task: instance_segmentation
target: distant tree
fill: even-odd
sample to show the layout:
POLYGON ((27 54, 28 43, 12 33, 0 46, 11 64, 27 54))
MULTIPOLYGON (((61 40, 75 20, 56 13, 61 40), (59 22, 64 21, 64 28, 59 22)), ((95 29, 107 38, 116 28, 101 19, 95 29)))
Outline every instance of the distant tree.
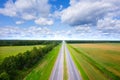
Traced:
POLYGON ((40 58, 44 55, 43 52, 42 48, 40 46, 38 50, 39 54, 39 58, 40 58))
POLYGON ((0 80, 10 80, 9 76, 6 72, 2 72, 0 75, 0 80))
POLYGON ((31 59, 30 61, 31 55, 30 57, 31 52, 27 50, 27 51, 23 53, 23 55, 25 59, 25 63, 24 68, 26 68, 30 67, 31 63, 30 65, 31 59))
POLYGON ((25 57, 22 53, 18 53, 20 54, 16 55, 16 61, 17 69, 22 70, 24 67, 26 60, 25 62, 25 57))
POLYGON ((12 56, 5 58, 3 62, 2 61, 2 66, 7 73, 12 76, 14 76, 18 73, 16 73, 17 68, 16 61, 16 57, 12 56))

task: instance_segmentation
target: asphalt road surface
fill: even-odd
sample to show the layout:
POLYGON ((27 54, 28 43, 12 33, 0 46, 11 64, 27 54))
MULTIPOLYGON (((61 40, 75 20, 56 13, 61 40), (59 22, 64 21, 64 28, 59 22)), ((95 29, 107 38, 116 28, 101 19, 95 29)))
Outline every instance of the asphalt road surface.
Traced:
POLYGON ((82 80, 82 78, 81 78, 79 73, 72 59, 69 51, 65 43, 65 50, 66 60, 68 72, 68 80, 82 80))
POLYGON ((61 48, 56 62, 51 75, 50 78, 50 80, 63 80, 63 76, 64 64, 63 65, 64 57, 64 43, 62 43, 62 47, 61 48))
POLYGON ((63 80, 63 76, 64 70, 63 72, 64 68, 64 63, 63 65, 64 61, 64 53, 66 55, 66 59, 67 67, 68 71, 67 69, 68 73, 68 80, 82 80, 78 71, 72 59, 69 51, 67 47, 65 42, 63 40, 62 45, 62 47, 61 48, 57 59, 53 69, 52 73, 50 77, 50 80, 63 80))

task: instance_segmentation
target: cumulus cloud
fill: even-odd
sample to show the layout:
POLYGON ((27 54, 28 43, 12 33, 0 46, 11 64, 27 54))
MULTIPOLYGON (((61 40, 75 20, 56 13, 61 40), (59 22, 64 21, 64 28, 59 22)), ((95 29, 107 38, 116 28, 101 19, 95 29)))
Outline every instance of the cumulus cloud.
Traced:
POLYGON ((81 0, 70 0, 70 5, 74 5, 81 0))
POLYGON ((39 16, 48 16, 48 13, 49 15, 51 5, 49 3, 48 5, 48 0, 16 0, 14 3, 13 0, 8 0, 6 4, 5 2, 4 8, 0 8, 0 14, 2 14, 8 16, 14 17, 18 17, 22 18, 26 20, 30 20, 34 19, 39 16))
POLYGON ((8 27, 0 27, 0 39, 9 39, 10 36, 10 39, 44 39, 53 40, 57 40, 61 39, 59 40, 63 39, 61 40, 69 38, 69 36, 72 34, 72 30, 64 31, 66 30, 59 30, 53 31, 50 29, 46 27, 30 26, 32 27, 24 28, 17 27, 13 26, 15 27, 11 26, 6 26, 8 27))
MULTIPOLYGON (((69 4, 71 5, 66 8, 64 8, 64 5, 61 5, 59 9, 55 9, 53 13, 52 11, 51 13, 50 8, 55 7, 48 3, 48 0, 15 0, 13 3, 13 0, 8 0, 7 3, 4 4, 4 8, 0 8, 0 14, 2 14, 6 16, 21 18, 22 21, 16 21, 16 24, 22 24, 27 20, 31 20, 33 21, 40 26, 44 26, 44 27, 38 27, 35 26, 23 28, 24 27, 0 27, 0 38, 9 37, 13 38, 20 37, 20 39, 23 37, 27 37, 32 38, 30 37, 38 38, 49 37, 50 40, 52 36, 52 39, 63 39, 67 38, 72 39, 109 39, 113 38, 120 39, 120 15, 120 0, 70 0, 69 4), (60 18, 64 27, 66 25, 75 26, 73 27, 69 27, 68 29, 62 28, 65 30, 61 30, 59 31, 57 30, 55 31, 45 27, 46 26, 49 25, 53 25, 55 20, 57 20, 57 23, 59 23, 60 18)), ((61 26, 59 25, 57 24, 57 26, 61 26)))
POLYGON ((38 19, 37 20, 36 18, 35 23, 42 26, 51 25, 54 23, 51 19, 41 18, 38 19))
POLYGON ((67 8, 61 11, 58 16, 62 17, 61 18, 61 21, 64 23, 66 23, 70 25, 70 26, 74 26, 74 29, 71 31, 73 35, 72 36, 72 37, 76 38, 74 37, 79 37, 83 39, 83 38, 90 39, 120 39, 120 37, 117 36, 120 36, 120 22, 119 18, 120 14, 120 1, 116 0, 70 0, 70 6, 67 8))
POLYGON ((23 24, 25 22, 23 21, 16 21, 16 24, 20 25, 18 24, 23 24))
POLYGON ((44 28, 35 26, 32 26, 28 28, 24 28, 9 26, 5 27, 0 27, 0 38, 9 38, 7 37, 15 38, 15 40, 18 36, 21 40, 23 37, 28 38, 26 37, 33 38, 40 38, 44 36, 52 35, 53 33, 51 30, 45 27, 44 28))
POLYGON ((27 20, 31 20, 36 19, 37 15, 36 17, 35 14, 23 13, 21 16, 22 19, 27 20))
POLYGON ((10 17, 14 16, 17 16, 17 11, 16 13, 17 10, 14 6, 14 5, 13 1, 9 0, 4 6, 6 6, 4 8, 0 8, 0 14, 1 14, 8 16, 12 16, 10 17))
POLYGON ((99 30, 105 33, 120 33, 120 20, 108 18, 103 18, 105 19, 102 19, 97 22, 97 26, 98 30, 99 30))
POLYGON ((99 1, 92 2, 86 1, 88 2, 82 1, 78 1, 80 2, 75 3, 66 9, 65 9, 60 13, 62 13, 61 18, 62 22, 68 23, 69 24, 73 26, 87 24, 96 24, 97 20, 101 19, 102 18, 106 15, 107 12, 111 10, 112 4, 108 3, 101 2, 99 1))
POLYGON ((91 32, 91 29, 89 25, 79 25, 81 26, 77 26, 74 28, 76 33, 87 33, 91 32))
POLYGON ((52 40, 59 39, 57 40, 61 39, 59 40, 63 39, 61 40, 66 39, 71 40, 76 39, 80 40, 81 38, 81 40, 85 39, 89 40, 87 39, 99 39, 97 40, 104 39, 120 39, 120 34, 118 33, 119 34, 115 33, 110 33, 104 32, 104 33, 100 30, 96 31, 98 30, 93 30, 92 27, 87 26, 89 25, 85 25, 83 26, 77 26, 73 28, 66 30, 68 31, 64 30, 58 30, 54 31, 46 27, 33 26, 26 28, 15 27, 15 26, 0 27, 0 39, 10 39, 8 38, 13 39, 47 39, 49 40, 54 39, 52 40))

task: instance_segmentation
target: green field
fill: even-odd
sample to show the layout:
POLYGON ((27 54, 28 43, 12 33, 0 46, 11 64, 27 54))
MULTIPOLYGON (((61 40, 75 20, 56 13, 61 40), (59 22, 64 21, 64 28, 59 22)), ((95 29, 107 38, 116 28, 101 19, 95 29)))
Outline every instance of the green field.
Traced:
POLYGON ((4 58, 9 56, 16 55, 19 53, 22 53, 28 50, 32 50, 34 46, 35 47, 37 47, 37 48, 45 46, 43 45, 33 45, 31 46, 0 46, 0 64, 2 62, 4 58))
POLYGON ((107 43, 103 44, 104 43, 100 44, 101 43, 93 44, 81 44, 77 43, 79 44, 69 44, 68 47, 71 53, 72 57, 74 61, 77 66, 77 67, 80 72, 83 79, 84 80, 120 80, 120 44, 116 44, 112 43, 113 44, 108 43, 107 45, 107 43))
POLYGON ((54 64, 58 55, 59 50, 61 46, 62 45, 59 45, 56 47, 45 56, 44 57, 34 69, 26 76, 24 80, 48 80, 52 71, 54 64))

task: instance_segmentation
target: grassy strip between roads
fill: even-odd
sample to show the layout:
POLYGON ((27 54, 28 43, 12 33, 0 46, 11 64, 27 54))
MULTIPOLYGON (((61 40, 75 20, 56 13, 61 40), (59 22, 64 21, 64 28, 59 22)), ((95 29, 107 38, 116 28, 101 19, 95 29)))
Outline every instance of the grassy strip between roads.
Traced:
MULTIPOLYGON (((78 53, 90 64, 100 72, 104 74, 103 75, 107 77, 109 79, 116 80, 120 80, 120 77, 116 75, 112 72, 110 72, 107 68, 103 67, 103 66, 93 59, 82 50, 79 48, 80 49, 77 48, 73 48, 75 47, 71 46, 70 45, 71 49, 73 49, 78 53)), ((91 72, 91 74, 92 74, 92 73, 91 72)))
POLYGON ((50 76, 51 72, 55 62, 59 52, 61 45, 59 45, 56 47, 45 56, 44 57, 34 69, 23 79, 25 80, 48 80, 50 76))
POLYGON ((68 80, 68 72, 67 67, 66 58, 65 49, 64 52, 64 80, 68 80))

